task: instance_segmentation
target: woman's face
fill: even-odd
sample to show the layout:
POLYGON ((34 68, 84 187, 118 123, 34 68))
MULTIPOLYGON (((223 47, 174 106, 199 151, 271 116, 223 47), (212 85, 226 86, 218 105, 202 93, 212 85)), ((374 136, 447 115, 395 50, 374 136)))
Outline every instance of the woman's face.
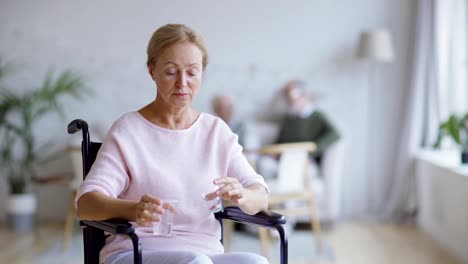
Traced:
POLYGON ((158 58, 155 65, 149 65, 149 71, 157 86, 157 97, 162 100, 167 104, 176 107, 183 107, 189 105, 193 100, 201 85, 203 71, 202 66, 202 53, 197 46, 189 42, 183 42, 167 47, 158 58))

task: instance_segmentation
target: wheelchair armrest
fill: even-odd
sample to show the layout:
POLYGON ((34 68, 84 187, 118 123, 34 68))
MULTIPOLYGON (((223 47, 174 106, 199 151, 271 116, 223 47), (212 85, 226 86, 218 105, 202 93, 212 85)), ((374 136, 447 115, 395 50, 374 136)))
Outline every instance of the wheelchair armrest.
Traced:
MULTIPOLYGON (((84 220, 80 221, 80 224, 94 227, 99 229, 113 234, 124 235, 128 236, 132 241, 134 253, 133 263, 140 264, 142 263, 142 248, 140 240, 138 236, 135 232, 134 226, 126 220, 120 219, 108 219, 110 220, 98 221, 94 221, 84 220)), ((93 238, 88 237, 89 240, 93 238)), ((86 240, 85 243, 86 246, 86 240)))
POLYGON ((233 206, 229 206, 224 208, 222 212, 215 213, 216 218, 221 219, 226 219, 235 221, 245 223, 256 225, 264 227, 274 228, 278 225, 282 225, 286 223, 286 219, 283 215, 270 211, 264 212, 260 212, 254 215, 249 215, 243 212, 239 207, 233 206))
POLYGON ((120 219, 108 219, 110 220, 98 221, 93 221, 85 220, 81 221, 86 225, 94 227, 113 234, 127 234, 134 233, 134 226, 126 220, 120 219))

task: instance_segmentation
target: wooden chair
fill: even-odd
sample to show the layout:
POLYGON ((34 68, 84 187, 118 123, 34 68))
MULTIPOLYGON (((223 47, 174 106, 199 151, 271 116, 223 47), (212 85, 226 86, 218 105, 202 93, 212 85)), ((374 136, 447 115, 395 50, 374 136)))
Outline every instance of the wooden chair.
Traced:
MULTIPOLYGON (((273 179, 265 179, 270 188, 269 205, 269 210, 273 209, 277 212, 286 216, 297 216, 306 215, 310 217, 311 229, 315 235, 317 250, 321 251, 321 233, 319 217, 313 190, 312 185, 312 179, 309 158, 309 154, 317 149, 315 142, 300 142, 298 143, 288 143, 268 145, 256 150, 247 151, 251 153, 254 152, 261 155, 279 156, 278 165, 277 177, 273 179)), ((260 228, 259 233, 262 246, 262 251, 265 256, 270 256, 271 239, 270 234, 267 229, 260 228)))

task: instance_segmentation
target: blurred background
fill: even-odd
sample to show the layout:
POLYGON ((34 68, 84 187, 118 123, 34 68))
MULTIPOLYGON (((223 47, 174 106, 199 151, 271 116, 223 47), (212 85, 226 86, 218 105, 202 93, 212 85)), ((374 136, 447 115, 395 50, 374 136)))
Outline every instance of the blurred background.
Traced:
MULTIPOLYGON (((467 61, 467 0, 366 0, 328 1, 310 0, 237 2, 233 1, 94 1, 46 0, 42 1, 0 0, 0 43, 2 107, 11 93, 20 95, 46 87, 68 87, 58 102, 50 98, 49 105, 63 105, 38 118, 31 127, 37 146, 46 146, 38 152, 34 177, 27 180, 25 193, 34 195, 31 203, 19 206, 33 210, 34 226, 15 226, 11 210, 22 201, 11 201, 13 194, 5 169, 0 174, 0 230, 0 258, 8 263, 83 263, 82 240, 78 223, 68 206, 79 174, 73 164, 81 138, 67 134, 66 127, 69 121, 79 117, 89 122, 92 140, 101 141, 113 122, 124 113, 138 109, 155 98, 155 86, 146 69, 146 45, 155 29, 168 23, 185 23, 203 36, 208 48, 209 60, 202 87, 193 105, 200 111, 212 113, 212 97, 217 94, 228 94, 232 97, 236 119, 246 121, 261 138, 261 124, 276 124, 284 110, 278 97, 284 84, 291 79, 301 79, 318 104, 340 131, 344 145, 341 158, 335 162, 341 169, 329 194, 319 198, 321 204, 335 200, 333 213, 319 211, 323 249, 317 250, 317 234, 310 234, 306 220, 295 221, 289 232, 290 263, 468 263, 468 167, 461 161, 468 150, 466 115, 468 110, 467 61)), ((231 249, 263 252, 254 229, 234 233, 231 249)), ((271 261, 277 263, 277 242, 273 242, 271 261)), ((1 133, 3 143, 11 140, 2 129, 1 133)), ((21 118, 17 113, 12 117, 13 123, 21 118)), ((14 146, 12 153, 22 150, 14 146)), ((8 158, 2 154, 3 164, 8 158)))

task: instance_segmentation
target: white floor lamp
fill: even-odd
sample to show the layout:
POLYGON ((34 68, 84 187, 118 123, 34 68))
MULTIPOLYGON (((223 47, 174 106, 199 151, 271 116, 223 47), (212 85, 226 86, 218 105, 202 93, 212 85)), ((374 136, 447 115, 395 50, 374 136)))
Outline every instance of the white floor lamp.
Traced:
POLYGON ((390 33, 385 29, 376 29, 378 30, 363 31, 360 35, 359 44, 357 52, 357 57, 368 62, 369 73, 368 98, 368 108, 367 115, 369 139, 368 142, 369 157, 368 161, 369 177, 370 187, 368 190, 368 202, 370 212, 373 212, 378 209, 379 203, 381 201, 375 201, 379 193, 383 191, 378 183, 378 178, 381 174, 376 170, 381 160, 379 159, 380 155, 376 151, 376 137, 379 133, 379 125, 377 117, 380 112, 378 110, 380 95, 379 91, 380 89, 377 79, 378 64, 382 63, 391 62, 394 60, 394 52, 390 33))

